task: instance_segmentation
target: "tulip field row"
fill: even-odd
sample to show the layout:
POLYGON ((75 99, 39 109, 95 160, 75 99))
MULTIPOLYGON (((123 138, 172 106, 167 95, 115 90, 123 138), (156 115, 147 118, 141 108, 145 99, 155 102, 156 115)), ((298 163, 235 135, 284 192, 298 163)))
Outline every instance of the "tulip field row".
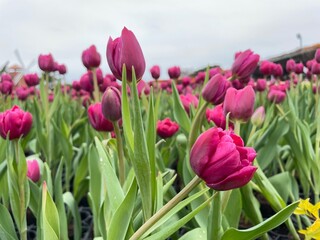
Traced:
POLYGON ((114 39, 110 37, 106 47, 106 57, 111 73, 102 73, 101 56, 93 45, 82 52, 82 61, 85 72, 80 79, 68 84, 63 80, 68 68, 63 64, 58 64, 51 54, 41 54, 38 59, 39 73, 27 73, 17 83, 14 75, 4 72, 0 73, 1 104, 0 109, 0 200, 0 239, 71 239, 146 240, 171 239, 190 240, 197 239, 220 240, 277 239, 320 239, 320 145, 319 89, 320 64, 320 50, 316 51, 314 58, 305 63, 288 60, 285 66, 268 61, 261 60, 259 55, 250 50, 238 52, 230 69, 210 68, 193 76, 181 76, 180 66, 168 68, 169 80, 161 80, 161 69, 157 64, 150 69, 153 80, 149 82, 143 80, 146 68, 143 50, 133 32, 124 27, 120 37, 114 39), (256 79, 251 76, 257 68, 261 77, 256 79))

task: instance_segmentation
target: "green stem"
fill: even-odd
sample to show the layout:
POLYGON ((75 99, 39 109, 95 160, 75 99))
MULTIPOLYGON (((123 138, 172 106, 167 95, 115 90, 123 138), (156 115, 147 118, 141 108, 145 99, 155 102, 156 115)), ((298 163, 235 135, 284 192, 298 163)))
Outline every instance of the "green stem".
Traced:
POLYGON ((195 142, 198 135, 198 131, 199 131, 201 126, 203 115, 204 114, 207 107, 209 103, 207 102, 205 102, 200 108, 197 112, 192 123, 191 128, 189 135, 189 149, 191 149, 194 143, 195 142))
POLYGON ((131 236, 130 240, 137 240, 149 229, 160 219, 174 207, 190 193, 202 180, 197 176, 195 176, 181 191, 164 206, 156 213, 149 219, 131 236))
POLYGON ((94 91, 93 96, 94 94, 94 101, 95 103, 99 102, 100 97, 98 84, 96 72, 96 68, 94 68, 92 69, 93 77, 94 91))
POLYGON ((116 136, 117 144, 117 148, 119 163, 119 179, 122 187, 125 181, 125 168, 124 159, 123 148, 123 144, 122 140, 119 126, 117 121, 114 121, 113 123, 114 129, 116 136))
MULTIPOLYGON (((222 227, 222 214, 223 216, 222 209, 222 205, 221 192, 218 191, 216 194, 217 194, 213 200, 211 204, 209 216, 208 228, 207 235, 207 239, 210 240, 220 240, 222 236, 223 231, 221 225, 222 227)), ((227 191, 230 192, 232 191, 227 191)))

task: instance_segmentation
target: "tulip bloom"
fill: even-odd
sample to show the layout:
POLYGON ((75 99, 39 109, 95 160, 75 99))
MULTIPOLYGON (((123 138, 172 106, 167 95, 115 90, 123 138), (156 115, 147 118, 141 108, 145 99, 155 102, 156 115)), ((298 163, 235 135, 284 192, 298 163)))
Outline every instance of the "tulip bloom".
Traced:
POLYGON ((102 112, 102 110, 101 103, 97 103, 90 105, 88 109, 88 113, 89 121, 93 128, 97 131, 105 131, 109 132, 113 131, 113 124, 109 120, 105 118, 102 112))
POLYGON ((40 69, 45 72, 50 72, 54 71, 55 67, 54 65, 55 63, 53 58, 51 54, 45 55, 40 54, 38 58, 38 64, 40 69))
POLYGON ((262 92, 266 89, 267 85, 267 81, 264 79, 258 79, 256 83, 256 90, 260 92, 262 92))
MULTIPOLYGON (((223 105, 221 104, 218 105, 214 107, 216 108, 212 109, 207 109, 206 112, 206 117, 208 122, 213 121, 215 125, 216 126, 225 130, 226 128, 226 118, 224 114, 223 107, 223 105)), ((230 121, 229 123, 229 127, 233 128, 234 127, 232 123, 230 121)))
POLYGON ((255 159, 256 153, 254 149, 250 147, 245 147, 242 138, 236 135, 231 131, 225 131, 220 128, 213 127, 200 135, 192 147, 190 155, 190 163, 192 168, 197 175, 206 182, 207 186, 219 191, 223 191, 241 187, 247 184, 252 178, 258 167, 252 166, 253 160, 255 159))
POLYGON ((122 68, 124 64, 126 66, 127 76, 127 81, 130 82, 132 81, 132 67, 134 67, 136 78, 139 81, 142 77, 145 71, 145 61, 143 53, 139 44, 133 32, 124 27, 121 34, 121 37, 119 37, 114 40, 110 37, 107 46, 107 59, 110 69, 115 77, 120 80, 122 80, 122 68))
POLYGON ((217 105, 223 102, 224 100, 225 95, 228 88, 231 87, 231 83, 222 75, 220 74, 216 74, 215 76, 211 78, 203 89, 202 91, 202 95, 204 100, 211 103, 215 105, 217 105))
POLYGON ((150 72, 152 76, 155 80, 159 79, 160 75, 160 67, 157 65, 153 66, 150 70, 150 72))
POLYGON ((267 76, 272 74, 272 71, 274 63, 267 61, 262 61, 262 63, 260 65, 260 71, 263 75, 267 76))
POLYGON ((281 65, 282 64, 275 64, 274 63, 272 72, 275 78, 276 77, 281 77, 283 74, 283 69, 281 65))
POLYGON ((7 95, 11 94, 11 93, 13 89, 13 83, 10 81, 2 81, 1 86, 1 93, 7 95))
POLYGON ((255 94, 254 89, 250 86, 246 86, 244 89, 238 90, 234 88, 229 88, 227 91, 224 102, 224 112, 226 116, 230 111, 230 119, 235 120, 239 120, 245 122, 249 120, 252 115, 254 110, 255 94))
POLYGON ((39 164, 37 160, 27 160, 27 177, 33 181, 34 182, 35 182, 39 181, 40 177, 40 169, 39 164))
POLYGON ((290 73, 295 71, 296 64, 294 60, 293 59, 289 59, 286 63, 286 70, 289 74, 290 73))
POLYGON ((10 74, 4 73, 1 75, 1 81, 4 82, 5 81, 12 82, 12 78, 10 74))
POLYGON ((312 65, 311 73, 316 75, 320 75, 320 63, 314 62, 312 65))
POLYGON ((269 101, 276 102, 274 103, 278 104, 284 101, 286 96, 286 93, 282 91, 278 90, 271 89, 268 94, 268 96, 267 96, 269 101))
POLYGON ((192 79, 190 78, 192 77, 186 76, 182 78, 182 85, 186 87, 186 86, 190 85, 192 79))
POLYGON ((169 138, 173 136, 179 129, 179 125, 175 122, 172 121, 168 118, 163 119, 165 120, 159 120, 157 123, 157 134, 162 138, 169 138))
POLYGON ((303 73, 304 66, 303 63, 297 63, 295 67, 295 72, 296 74, 300 74, 303 73))
POLYGON ((37 74, 35 73, 33 74, 28 74, 24 75, 24 79, 26 83, 30 88, 30 86, 34 86, 38 85, 40 80, 37 74))
POLYGON ((250 50, 247 50, 237 55, 231 69, 233 75, 241 81, 243 82, 247 82, 248 81, 250 76, 254 71, 256 68, 259 61, 260 57, 259 55, 255 54, 250 50))
POLYGON ((317 62, 320 63, 320 48, 318 49, 317 49, 315 53, 315 57, 314 57, 317 62))
POLYGON ((82 54, 82 60, 83 64, 88 70, 90 69, 97 68, 100 66, 101 58, 100 54, 98 53, 96 48, 95 45, 91 45, 88 49, 84 50, 82 54))
POLYGON ((25 112, 15 105, 10 109, 2 113, 0 113, 0 135, 5 139, 6 139, 8 135, 10 140, 17 139, 28 134, 31 128, 32 124, 32 116, 29 112, 25 112))
POLYGON ((184 95, 180 95, 180 99, 184 108, 189 115, 190 110, 190 106, 191 104, 195 107, 193 108, 197 108, 198 104, 199 101, 197 97, 191 94, 188 94, 184 95))
POLYGON ((107 119, 113 122, 116 121, 120 120, 122 115, 121 110, 121 95, 118 89, 114 87, 108 87, 104 93, 102 99, 102 104, 101 102, 102 109, 102 113, 106 119, 107 119))
POLYGON ((79 91, 81 89, 80 82, 81 81, 74 80, 72 83, 72 88, 77 91, 79 91))
POLYGON ((18 87, 16 90, 16 94, 19 100, 23 101, 26 100, 29 94, 29 90, 26 88, 22 87, 18 87))
POLYGON ((65 65, 63 64, 59 64, 58 66, 58 70, 59 74, 60 74, 64 75, 67 71, 67 69, 65 65))
POLYGON ((180 67, 178 66, 172 66, 174 67, 170 67, 168 70, 168 74, 171 79, 178 79, 181 73, 180 67))

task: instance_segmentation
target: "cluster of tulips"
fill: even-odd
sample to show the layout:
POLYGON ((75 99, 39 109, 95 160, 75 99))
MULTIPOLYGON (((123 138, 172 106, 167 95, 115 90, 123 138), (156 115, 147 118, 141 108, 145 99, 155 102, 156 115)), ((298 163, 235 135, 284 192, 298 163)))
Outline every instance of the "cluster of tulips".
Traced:
POLYGON ((298 231, 309 239, 319 237, 319 217, 316 213, 320 206, 309 203, 308 197, 315 203, 319 201, 320 191, 320 138, 319 101, 320 49, 316 53, 315 58, 304 65, 291 60, 287 62, 285 72, 280 64, 260 60, 260 56, 249 50, 236 53, 232 67, 227 70, 217 67, 198 73, 195 77, 181 76, 180 67, 176 66, 168 69, 170 80, 160 80, 160 67, 156 65, 149 69, 154 81, 146 82, 142 80, 146 67, 143 51, 133 32, 124 27, 120 37, 107 40, 106 57, 111 73, 104 75, 100 67, 101 57, 94 45, 83 51, 81 60, 87 71, 70 85, 63 84, 66 65, 56 63, 51 54, 38 56, 38 64, 42 72, 40 77, 36 74, 26 74, 23 78, 27 86, 15 87, 11 76, 5 72, 1 74, 0 89, 2 94, 0 120, 0 185, 3 190, 0 194, 0 235, 5 239, 28 239, 31 221, 36 225, 36 239, 80 239, 84 237, 98 239, 196 239, 269 239, 272 230, 284 222, 291 239, 300 239, 298 231), (88 205, 92 216, 92 229, 86 234, 79 210, 82 205, 88 205), (267 216, 259 207, 265 202, 274 213, 267 216), (264 78, 252 79, 252 74, 258 67, 264 78), (247 229, 238 229, 245 224, 247 229))

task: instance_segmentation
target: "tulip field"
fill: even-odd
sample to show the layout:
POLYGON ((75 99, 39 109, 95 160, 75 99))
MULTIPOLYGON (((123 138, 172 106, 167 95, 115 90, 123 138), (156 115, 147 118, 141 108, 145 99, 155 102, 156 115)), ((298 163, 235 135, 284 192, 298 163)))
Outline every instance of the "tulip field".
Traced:
POLYGON ((54 240, 58 239, 157 240, 185 240, 320 239, 320 108, 319 104, 320 48, 316 52, 314 58, 306 62, 297 62, 291 59, 284 65, 261 59, 259 55, 250 50, 237 52, 229 69, 217 67, 207 69, 191 76, 182 76, 179 65, 164 70, 157 65, 147 70, 142 47, 133 32, 124 27, 120 37, 108 39, 105 54, 98 53, 94 44, 82 52, 83 76, 67 85, 63 80, 68 70, 66 66, 57 62, 51 54, 40 54, 38 58, 39 72, 24 74, 17 85, 14 76, 4 69, 0 74, 0 136, 0 239, 27 239, 54 240), (101 59, 105 55, 111 73, 102 72, 101 59), (153 81, 143 81, 144 73, 150 70, 153 81), (170 79, 162 80, 163 71, 168 71, 170 79), (253 78, 253 71, 258 71, 261 77, 253 78))

